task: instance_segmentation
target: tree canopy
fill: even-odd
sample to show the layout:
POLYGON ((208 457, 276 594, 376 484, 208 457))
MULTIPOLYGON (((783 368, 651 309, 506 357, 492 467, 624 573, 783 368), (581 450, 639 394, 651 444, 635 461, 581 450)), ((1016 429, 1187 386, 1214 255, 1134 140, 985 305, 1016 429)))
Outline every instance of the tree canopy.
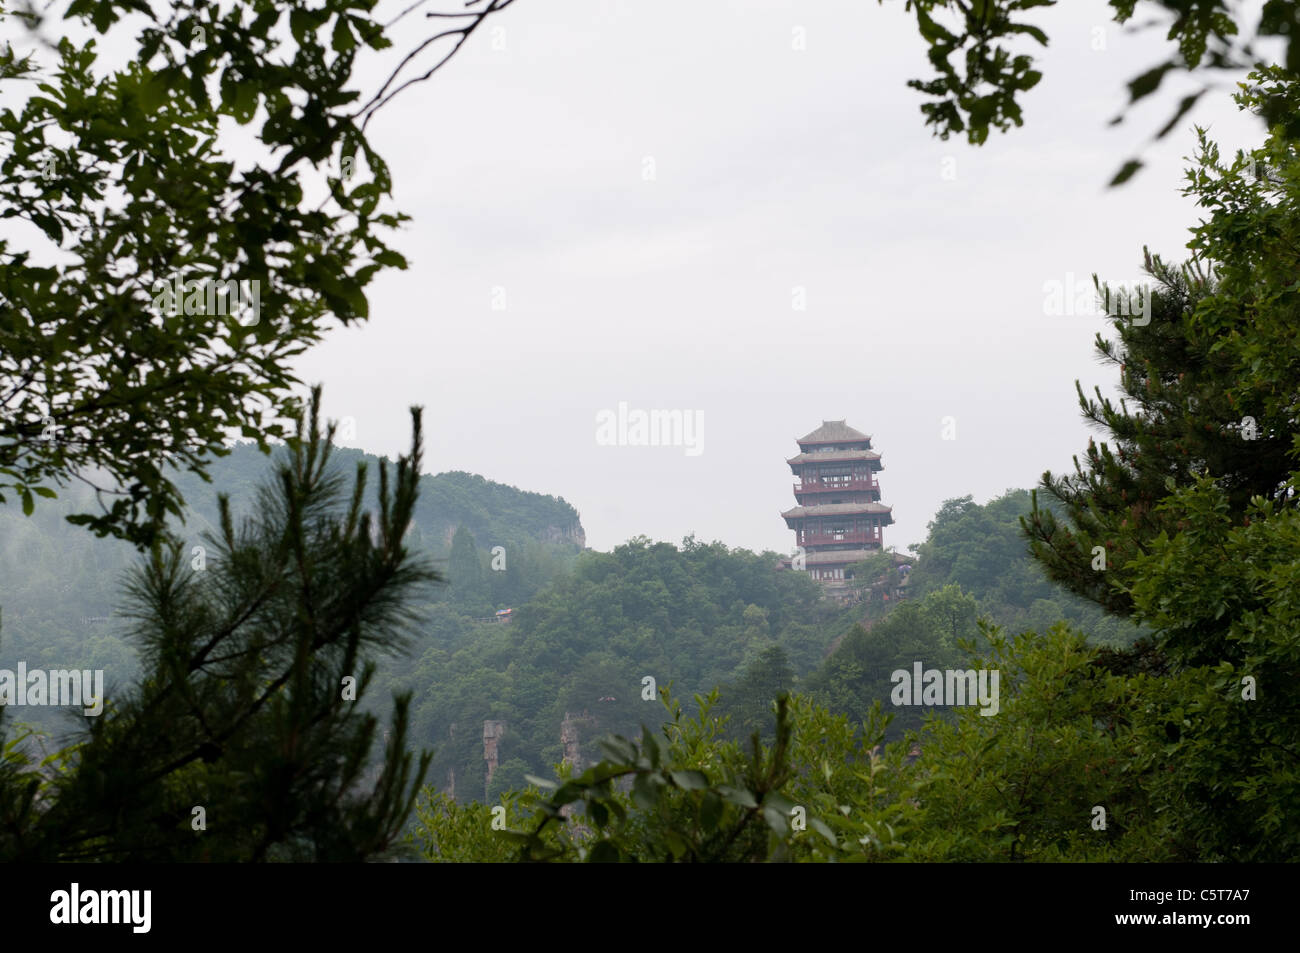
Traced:
MULTIPOLYGON (((140 0, 73 0, 64 19, 130 45, 132 55, 120 66, 102 60, 97 42, 47 37, 52 22, 30 6, 0 5, 0 19, 24 23, 33 50, 23 55, 8 43, 0 53, 0 86, 21 105, 0 108, 0 217, 24 226, 22 246, 0 239, 0 503, 11 492, 28 512, 71 480, 87 480, 112 502, 71 519, 146 548, 184 504, 168 467, 203 472, 231 434, 266 443, 286 435, 280 420, 297 415, 290 361, 333 327, 367 318, 366 288, 380 270, 407 266, 384 236, 406 218, 388 205, 392 184, 387 165, 366 139, 365 124, 396 92, 425 77, 410 76, 408 55, 368 100, 354 80, 359 57, 393 47, 392 26, 375 18, 375 0, 326 0, 310 8, 288 0, 225 4, 183 0, 158 11, 140 0), (249 127, 261 147, 253 159, 229 157, 230 123, 249 127)), ((514 0, 475 0, 419 48, 440 37, 452 45, 436 69, 484 19, 514 0)))
MULTIPOLYGON (((906 0, 906 8, 915 15, 918 31, 927 44, 933 77, 907 83, 930 99, 920 109, 939 138, 964 133, 971 144, 983 144, 991 130, 1004 131, 1023 125, 1022 97, 1043 79, 1032 54, 1022 50, 1048 46, 1049 34, 1024 16, 1056 5, 1057 0, 906 0)), ((1167 57, 1128 81, 1129 102, 1114 122, 1120 122, 1135 104, 1156 92, 1167 77, 1181 73, 1201 75, 1208 71, 1243 72, 1271 67, 1259 50, 1260 40, 1277 39, 1285 43, 1284 66, 1292 73, 1300 72, 1300 6, 1293 0, 1270 0, 1257 11, 1222 0, 1108 0, 1116 24, 1135 24, 1137 30, 1167 26, 1166 38, 1174 47, 1167 57)), ((1287 138, 1300 139, 1300 117, 1286 93, 1272 88, 1259 99, 1260 114, 1270 126, 1279 126, 1287 138)), ((1169 134, 1213 86, 1206 80, 1199 89, 1180 98, 1172 115, 1155 134, 1156 140, 1169 134)), ((1141 158, 1131 158, 1116 173, 1112 185, 1127 181, 1142 165, 1141 158)))
POLYGON ((415 618, 409 591, 437 575, 403 545, 418 493, 421 440, 419 411, 414 410, 412 454, 399 460, 391 482, 387 466, 379 468, 379 506, 373 514, 362 507, 368 472, 359 466, 350 492, 328 465, 331 430, 319 426, 317 390, 287 460, 263 487, 255 513, 237 525, 223 497, 219 531, 208 536, 209 553, 197 563, 177 544, 156 543, 127 587, 144 671, 135 688, 98 699, 105 708, 98 716, 87 714, 81 738, 55 758, 55 769, 32 763, 22 747, 6 742, 0 781, 0 853, 6 860, 159 861, 364 860, 400 847, 398 839, 430 760, 406 751, 408 696, 398 697, 382 760, 371 772, 378 720, 356 708, 372 681, 375 655, 400 649, 415 618))

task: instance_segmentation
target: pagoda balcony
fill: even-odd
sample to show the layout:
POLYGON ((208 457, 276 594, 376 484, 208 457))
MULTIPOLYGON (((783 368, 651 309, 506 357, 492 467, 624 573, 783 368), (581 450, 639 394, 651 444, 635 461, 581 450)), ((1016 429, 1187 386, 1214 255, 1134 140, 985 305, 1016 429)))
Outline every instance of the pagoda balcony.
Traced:
POLYGON ((808 533, 800 532, 796 533, 797 545, 803 547, 838 544, 853 544, 862 545, 877 544, 882 541, 882 534, 878 531, 861 531, 857 532, 831 533, 808 533))
POLYGON ((795 494, 814 493, 875 491, 879 491, 879 484, 873 480, 852 480, 836 482, 806 481, 794 484, 793 489, 795 494))

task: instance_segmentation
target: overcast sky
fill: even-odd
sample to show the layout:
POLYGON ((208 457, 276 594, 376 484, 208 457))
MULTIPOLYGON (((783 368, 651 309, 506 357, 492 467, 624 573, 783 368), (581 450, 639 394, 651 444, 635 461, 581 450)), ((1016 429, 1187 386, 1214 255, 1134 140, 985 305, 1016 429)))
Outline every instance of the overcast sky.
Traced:
MULTIPOLYGON (((834 418, 870 434, 883 457, 882 498, 895 512, 884 541, 902 550, 923 537, 943 500, 971 493, 980 502, 1065 467, 1087 445, 1073 381, 1113 391, 1116 377, 1093 360, 1092 336, 1106 324, 1095 316, 1047 314, 1045 283, 1139 279, 1142 247, 1179 259, 1198 210, 1179 194, 1195 121, 1209 126, 1227 154, 1263 139, 1259 121, 1238 113, 1225 86, 1157 147, 1147 143, 1191 81, 1181 77, 1117 128, 1106 124, 1125 102, 1124 82, 1164 57, 1163 30, 1127 35, 1111 22, 1104 0, 1075 0, 1032 16, 1051 36, 1040 86, 1023 99, 1026 126, 976 147, 932 138, 907 79, 929 77, 924 44, 900 1, 667 3, 662 0, 520 0, 477 32, 442 73, 396 98, 370 125, 371 140, 393 169, 396 205, 412 219, 394 243, 412 263, 375 281, 369 324, 333 333, 296 365, 304 381, 324 383, 327 413, 356 421, 350 445, 394 456, 409 446, 409 404, 424 404, 428 471, 467 470, 523 489, 561 495, 579 509, 590 546, 606 550, 637 534, 677 542, 688 533, 734 546, 791 552, 794 538, 778 514, 794 504, 788 464, 797 437, 834 418), (678 410, 704 420, 700 448, 600 445, 596 419, 624 402, 630 410, 678 410), (1142 149, 1149 166, 1125 188, 1105 186, 1123 160, 1142 149), (956 440, 943 440, 944 418, 954 417, 956 440)), ((403 49, 431 29, 414 16, 395 31, 403 49)))
POLYGON ((1078 415, 1074 380, 1112 392, 1117 378, 1093 360, 1092 337, 1106 325, 1095 316, 1047 314, 1045 282, 1139 279, 1142 247, 1179 259, 1198 210, 1178 192, 1199 121, 1230 151, 1262 139, 1259 121, 1237 112, 1226 87, 1157 147, 1146 144, 1189 82, 1175 83, 1118 128, 1106 125, 1125 100, 1124 82, 1163 56, 1161 31, 1127 35, 1109 20, 1103 0, 1077 0, 1036 16, 1053 41, 1041 60, 1045 79, 1024 101, 1026 126, 978 147, 932 138, 906 80, 928 75, 924 44, 900 3, 677 3, 613 0, 551 4, 521 0, 483 29, 433 81, 405 92, 372 122, 372 142, 391 162, 397 204, 413 218, 396 242, 412 267, 376 281, 369 325, 335 333, 297 366, 305 380, 324 382, 327 412, 356 419, 355 445, 392 456, 407 448, 409 404, 426 405, 427 463, 431 472, 458 469, 566 499, 579 509, 590 546, 605 550, 639 533, 676 542, 687 534, 749 548, 791 552, 794 537, 778 514, 794 504, 788 459, 798 436, 840 417, 871 436, 883 459, 883 501, 895 509, 885 542, 900 549, 920 540, 942 501, 971 493, 979 503, 1069 464, 1090 433, 1078 415), (596 417, 624 402, 630 410, 678 410, 703 416, 702 448, 600 445, 596 417), (1122 161, 1142 149, 1149 166, 1125 188, 1105 188, 1122 161), (955 418, 956 439, 942 439, 948 416, 955 418))

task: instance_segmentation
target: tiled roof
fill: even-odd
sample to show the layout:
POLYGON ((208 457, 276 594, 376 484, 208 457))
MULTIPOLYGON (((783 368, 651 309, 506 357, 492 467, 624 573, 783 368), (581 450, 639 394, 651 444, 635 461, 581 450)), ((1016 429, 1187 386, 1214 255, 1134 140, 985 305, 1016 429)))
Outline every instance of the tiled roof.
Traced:
MULTIPOLYGON (((804 463, 825 463, 863 461, 879 461, 881 456, 878 452, 863 450, 801 453, 787 460, 788 464, 792 465, 804 463)), ((881 469, 881 467, 875 467, 872 469, 881 469)))
POLYGON ((808 506, 797 506, 782 513, 783 517, 788 519, 792 518, 868 514, 888 514, 892 513, 892 507, 876 502, 859 502, 857 503, 825 504, 808 506))
POLYGON ((869 441, 871 437, 847 425, 845 419, 836 421, 824 421, 820 427, 796 441, 801 445, 811 443, 831 443, 869 441))

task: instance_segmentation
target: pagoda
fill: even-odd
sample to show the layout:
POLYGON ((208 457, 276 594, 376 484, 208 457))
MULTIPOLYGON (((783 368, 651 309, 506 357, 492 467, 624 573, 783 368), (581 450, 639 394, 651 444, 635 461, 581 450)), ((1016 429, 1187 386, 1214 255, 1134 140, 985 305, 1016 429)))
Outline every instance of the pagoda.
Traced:
POLYGON ((800 551, 792 567, 805 570, 818 580, 833 586, 844 584, 848 567, 883 549, 883 527, 892 523, 892 508, 880 503, 881 490, 874 474, 881 470, 880 454, 871 449, 871 437, 839 421, 824 421, 820 427, 796 441, 801 453, 787 460, 797 480, 793 488, 798 506, 781 513, 789 528, 796 532, 796 543, 800 551))

